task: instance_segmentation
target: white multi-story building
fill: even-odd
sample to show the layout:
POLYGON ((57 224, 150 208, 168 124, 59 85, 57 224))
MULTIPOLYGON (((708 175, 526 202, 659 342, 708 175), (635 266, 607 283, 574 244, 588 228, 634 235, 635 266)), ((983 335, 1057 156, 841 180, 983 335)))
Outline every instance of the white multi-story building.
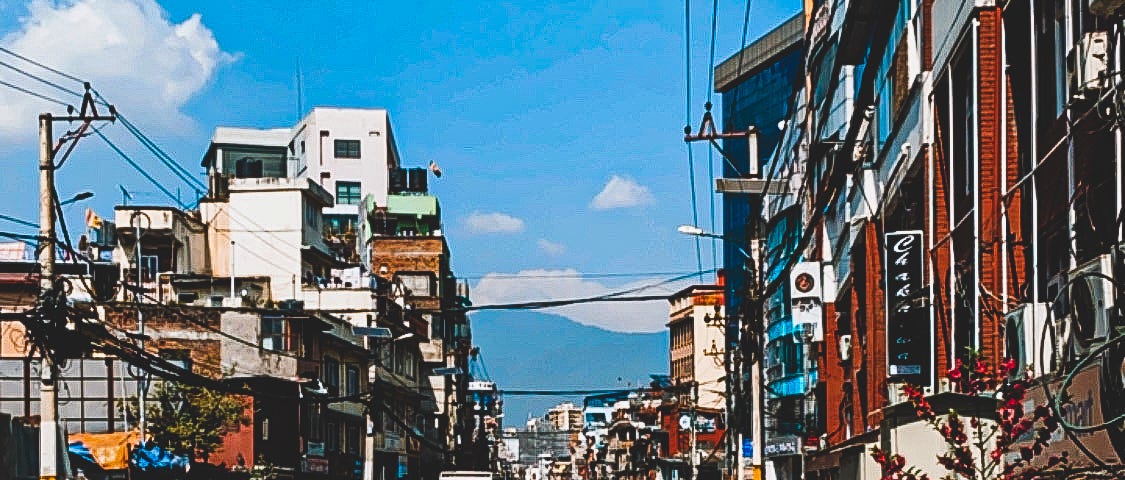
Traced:
POLYGON ((725 409, 725 386, 726 372, 724 367, 725 345, 724 335, 726 326, 725 311, 723 304, 723 287, 719 285, 694 285, 670 296, 669 332, 671 379, 673 384, 683 386, 697 385, 698 395, 698 407, 719 410, 725 409))
MULTIPOLYGON (((228 250, 235 258, 212 258, 215 276, 256 277, 269 277, 269 298, 274 301, 291 299, 304 301, 308 307, 325 308, 354 307, 359 297, 348 294, 349 289, 369 289, 371 278, 360 266, 368 263, 366 254, 357 241, 366 198, 376 206, 387 206, 388 192, 410 190, 408 172, 399 168, 399 158, 386 110, 317 107, 291 128, 263 129, 217 127, 202 163, 209 173, 211 195, 201 203, 202 218, 214 229, 210 238, 214 251, 228 250)), ((413 180, 425 185, 424 174, 413 180)))

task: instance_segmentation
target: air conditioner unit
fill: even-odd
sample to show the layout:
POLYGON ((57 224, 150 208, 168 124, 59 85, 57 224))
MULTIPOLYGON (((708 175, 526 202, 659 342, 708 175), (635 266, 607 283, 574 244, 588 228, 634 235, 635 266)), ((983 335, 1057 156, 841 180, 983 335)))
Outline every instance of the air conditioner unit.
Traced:
POLYGON ((840 336, 838 340, 838 348, 840 361, 845 362, 850 361, 851 357, 852 341, 852 335, 848 334, 840 336))
POLYGON ((1089 0, 1088 7, 1090 13, 1100 16, 1110 16, 1116 13, 1125 4, 1125 0, 1089 0))
POLYGON ((1086 98, 1087 93, 1102 90, 1106 85, 1105 76, 1108 64, 1108 33, 1103 31, 1096 31, 1084 34, 1080 42, 1072 48, 1067 58, 1067 74, 1070 97, 1075 98, 1086 98))
POLYGON ((1114 287, 1112 281, 1112 259, 1109 254, 1101 255, 1069 272, 1067 285, 1068 309, 1065 319, 1061 322, 1064 359, 1077 359, 1084 355, 1093 347, 1109 337, 1114 314, 1114 287))
POLYGON ((1052 318, 1057 322, 1066 317, 1070 309, 1068 290, 1065 289, 1068 280, 1067 273, 1063 272, 1052 277, 1048 280, 1045 300, 1050 303, 1052 318))
POLYGON ((1054 324, 1048 317, 1047 305, 1043 303, 1023 304, 1005 315, 1004 330, 1005 356, 1016 361, 1016 366, 1011 373, 1012 378, 1020 377, 1027 371, 1032 379, 1056 371, 1057 359, 1055 346, 1056 340, 1054 324))

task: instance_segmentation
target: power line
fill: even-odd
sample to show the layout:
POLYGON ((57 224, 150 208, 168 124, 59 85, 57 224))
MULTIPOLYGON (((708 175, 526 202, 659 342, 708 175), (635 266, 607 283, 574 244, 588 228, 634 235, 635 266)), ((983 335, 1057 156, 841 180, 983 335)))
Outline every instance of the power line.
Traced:
POLYGON ((9 49, 0 46, 0 51, 44 69, 68 79, 81 83, 85 83, 85 81, 76 77, 60 71, 17 53, 9 49))
POLYGON ((513 280, 536 279, 570 279, 593 278, 621 278, 652 277, 674 275, 685 275, 692 276, 705 272, 693 271, 666 271, 662 272, 617 272, 589 273, 583 272, 548 274, 528 274, 528 275, 517 273, 496 273, 465 275, 457 277, 460 279, 475 280, 513 280))
POLYGON ((2 85, 17 91, 45 101, 49 102, 68 108, 73 108, 73 106, 63 101, 41 94, 32 91, 2 80, 0 80, 0 85, 2 85))
POLYGON ((138 164, 113 142, 108 139, 99 129, 94 129, 94 133, 98 135, 113 150, 135 170, 143 176, 166 196, 182 209, 187 207, 182 203, 178 197, 170 192, 162 183, 158 181, 142 167, 138 164))
MULTIPOLYGON (((685 107, 686 123, 685 131, 690 133, 690 125, 693 120, 692 116, 691 101, 692 87, 691 78, 692 74, 691 65, 692 60, 691 49, 692 36, 691 29, 690 0, 685 0, 685 93, 686 103, 685 107)), ((689 171, 690 194, 693 225, 699 225, 698 215, 697 191, 692 144, 688 142, 687 147, 687 156, 689 171)), ((697 270, 702 270, 701 240, 698 236, 693 238, 697 260, 697 270)), ((701 273, 698 280, 704 280, 701 273)))
POLYGON ((50 86, 64 92, 82 98, 83 94, 71 89, 62 86, 26 71, 6 62, 0 61, 0 65, 16 72, 24 76, 37 81, 45 85, 50 86))
POLYGON ((670 295, 629 295, 645 290, 655 288, 692 277, 697 275, 714 272, 715 270, 700 271, 678 276, 658 282, 607 294, 588 297, 567 299, 523 302, 502 304, 480 305, 475 305, 464 308, 468 311, 489 310, 533 310, 589 303, 616 302, 634 302, 664 300, 668 299, 670 295))

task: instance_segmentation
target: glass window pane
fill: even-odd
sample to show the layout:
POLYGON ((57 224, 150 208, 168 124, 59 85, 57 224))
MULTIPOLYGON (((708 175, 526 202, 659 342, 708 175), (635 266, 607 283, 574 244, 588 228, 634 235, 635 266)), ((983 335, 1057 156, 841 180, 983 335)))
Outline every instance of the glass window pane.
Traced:
POLYGON ((360 182, 338 181, 336 183, 336 203, 342 205, 352 205, 359 204, 361 200, 361 186, 360 182))
POLYGON ((336 158, 360 158, 360 144, 359 140, 334 140, 334 152, 336 158))

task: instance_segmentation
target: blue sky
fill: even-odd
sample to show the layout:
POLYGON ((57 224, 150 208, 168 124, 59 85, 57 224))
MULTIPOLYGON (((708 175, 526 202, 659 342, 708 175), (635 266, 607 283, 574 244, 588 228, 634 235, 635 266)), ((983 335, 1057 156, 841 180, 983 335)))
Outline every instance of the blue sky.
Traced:
MULTIPOLYGON (((696 266, 693 241, 674 232, 676 224, 691 223, 690 182, 682 131, 685 118, 684 3, 643 1, 411 2, 331 1, 324 2, 89 0, 19 2, 0 0, 0 44, 90 80, 127 115, 183 164, 194 172, 215 125, 273 127, 292 125, 299 114, 295 80, 298 63, 303 74, 304 107, 323 105, 388 108, 405 163, 421 166, 435 160, 446 174, 430 184, 441 200, 456 271, 462 275, 531 271, 540 273, 692 271, 696 266), (498 232, 484 233, 470 220, 475 212, 478 220, 505 220, 498 232), (60 13, 83 7, 84 15, 68 17, 60 13), (34 39, 50 33, 55 44, 34 39)), ((119 199, 118 183, 140 193, 156 191, 95 139, 89 139, 60 176, 60 191, 94 190, 98 195, 88 203, 106 214, 119 199)), ((0 111, 0 158, 10 165, 3 212, 34 220, 34 116, 17 108, 0 111)), ((711 3, 698 1, 692 3, 693 124, 697 126, 706 94, 711 3)), ((734 53, 739 47, 744 1, 718 1, 717 62, 734 53)), ((749 28, 752 40, 800 9, 799 1, 753 2, 749 28)), ((645 310, 622 310, 614 315, 656 317, 621 325, 575 315, 576 320, 618 330, 655 330, 663 327, 659 302, 645 310)), ((539 288, 562 296, 652 280, 648 278, 572 280, 539 288)), ((173 177, 116 126, 106 131, 160 179, 176 187, 173 177)), ((709 230, 709 186, 706 149, 695 147, 700 222, 709 230)), ((485 301, 503 301, 521 296, 508 286, 477 285, 485 301)), ((704 243, 704 268, 712 268, 712 255, 704 243)), ((11 72, 0 69, 0 80, 21 80, 11 72)), ((141 202, 163 203, 159 196, 142 194, 141 202)), ((70 209, 76 221, 83 207, 70 209)))

